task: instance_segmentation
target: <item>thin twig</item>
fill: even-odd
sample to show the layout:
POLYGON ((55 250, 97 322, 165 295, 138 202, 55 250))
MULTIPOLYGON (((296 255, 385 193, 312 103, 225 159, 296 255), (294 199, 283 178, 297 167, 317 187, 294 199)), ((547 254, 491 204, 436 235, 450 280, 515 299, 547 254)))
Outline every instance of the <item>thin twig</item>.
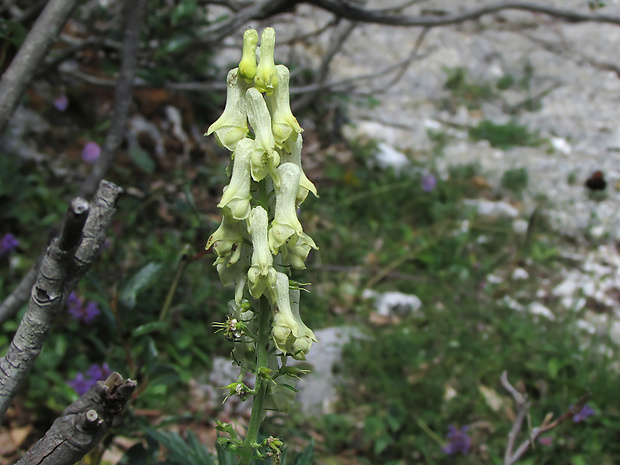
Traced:
POLYGON ((554 421, 551 421, 552 415, 548 415, 539 427, 532 428, 531 432, 525 440, 524 440, 513 454, 513 451, 519 431, 531 405, 527 400, 527 396, 522 394, 518 391, 509 383, 506 370, 501 375, 501 383, 504 388, 512 397, 516 405, 517 411, 511 430, 508 436, 508 440, 503 461, 503 465, 511 465, 515 463, 525 454, 540 435, 554 428, 569 418, 573 417, 582 410, 590 396, 588 393, 584 394, 573 407, 570 408, 554 421))
POLYGON ((316 88, 301 98, 297 99, 293 109, 297 112, 304 108, 316 99, 318 94, 322 89, 328 77, 329 69, 331 63, 357 25, 355 22, 344 21, 336 27, 333 33, 329 48, 324 55, 316 74, 315 84, 316 88))
POLYGON ((572 23, 589 22, 606 23, 620 25, 620 17, 611 15, 590 13, 586 14, 571 10, 563 9, 530 2, 507 1, 475 8, 468 11, 440 16, 418 16, 385 14, 381 11, 358 8, 347 3, 330 0, 306 0, 305 2, 329 11, 343 18, 355 21, 396 26, 406 26, 437 27, 458 24, 466 21, 475 20, 487 15, 494 14, 504 10, 516 10, 547 15, 556 18, 572 23))
POLYGON ((2 132, 22 97, 26 87, 33 77, 36 70, 54 43, 61 29, 70 16, 78 0, 50 0, 30 31, 7 70, 3 73, 0 83, 0 132, 2 132))
POLYGON ((110 127, 103 146, 101 154, 88 177, 84 181, 80 188, 80 195, 87 196, 92 193, 114 163, 119 147, 124 139, 132 97, 132 85, 135 73, 139 46, 140 32, 145 13, 148 0, 134 0, 127 2, 126 21, 123 41, 121 65, 115 91, 114 106, 110 127))

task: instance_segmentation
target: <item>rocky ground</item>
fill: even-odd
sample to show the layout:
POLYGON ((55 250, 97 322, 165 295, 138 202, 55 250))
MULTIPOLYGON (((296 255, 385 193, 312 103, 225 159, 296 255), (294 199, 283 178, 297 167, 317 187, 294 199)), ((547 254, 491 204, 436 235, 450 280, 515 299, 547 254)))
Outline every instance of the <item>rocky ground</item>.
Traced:
MULTIPOLYGON (((545 210, 559 234, 574 237, 581 246, 567 254, 584 266, 563 270, 559 285, 542 283, 537 297, 559 296, 565 309, 580 310, 589 298, 616 309, 620 259, 615 242, 620 236, 618 205, 620 198, 620 136, 618 104, 620 100, 620 72, 614 64, 620 61, 620 51, 616 45, 620 37, 620 27, 593 23, 573 24, 526 12, 506 11, 455 27, 438 28, 428 32, 413 60, 397 82, 392 82, 394 73, 359 82, 358 92, 373 92, 379 104, 375 107, 352 106, 348 109, 349 125, 344 129, 347 137, 373 137, 398 150, 413 149, 414 153, 429 153, 433 145, 429 130, 446 133, 447 142, 441 154, 427 161, 446 176, 449 165, 477 162, 487 174, 490 185, 498 185, 502 174, 508 169, 526 167, 529 174, 529 186, 522 203, 515 206, 521 218, 527 219, 543 195, 545 210), (450 93, 445 89, 446 69, 464 68, 475 82, 494 82, 507 74, 527 83, 527 89, 506 89, 499 98, 490 98, 474 110, 459 102, 447 107, 440 104, 450 93), (471 141, 467 130, 484 119, 500 124, 515 121, 537 132, 545 143, 532 147, 517 146, 504 150, 493 147, 486 141, 471 141), (585 180, 596 170, 602 171, 607 181, 606 195, 593 197, 584 186, 585 180), (537 111, 526 111, 522 105, 526 98, 539 96, 541 104, 537 111), (598 248, 588 246, 587 237, 609 241, 598 248)), ((358 24, 331 64, 328 82, 374 74, 402 61, 410 54, 420 33, 421 29, 358 24)), ((311 7, 301 6, 295 21, 276 26, 280 38, 316 29, 329 20, 330 15, 311 7)), ((589 334, 610 328, 613 338, 620 337, 620 315, 613 311, 605 314, 592 313, 580 323, 589 334)), ((331 37, 327 36, 291 50, 317 66, 329 49, 331 37)), ((452 1, 421 2, 404 11, 409 14, 418 14, 425 8, 453 11, 482 5, 489 2, 468 0, 455 7, 452 1)), ((544 4, 587 12, 587 2, 578 0, 540 0, 544 4)), ((620 3, 612 0, 601 12, 620 16, 620 3)), ((367 8, 389 8, 402 2, 368 1, 367 8)), ((329 367, 316 366, 317 378, 329 379, 329 367)), ((532 302, 518 308, 540 309, 540 304, 532 302)))

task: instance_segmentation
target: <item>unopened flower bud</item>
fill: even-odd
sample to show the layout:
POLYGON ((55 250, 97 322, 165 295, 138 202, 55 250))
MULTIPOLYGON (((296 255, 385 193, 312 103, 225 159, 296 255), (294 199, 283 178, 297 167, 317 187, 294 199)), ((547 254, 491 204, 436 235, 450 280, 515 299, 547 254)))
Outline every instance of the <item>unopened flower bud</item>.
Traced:
POLYGON ((279 83, 276 74, 274 52, 275 54, 275 30, 269 27, 265 28, 261 36, 260 57, 254 82, 256 87, 260 92, 264 92, 269 95, 273 92, 275 87, 279 83))
POLYGON ((242 57, 238 69, 238 73, 248 84, 252 83, 256 75, 257 70, 256 55, 256 49, 258 41, 258 34, 256 30, 252 29, 249 29, 244 32, 242 57))

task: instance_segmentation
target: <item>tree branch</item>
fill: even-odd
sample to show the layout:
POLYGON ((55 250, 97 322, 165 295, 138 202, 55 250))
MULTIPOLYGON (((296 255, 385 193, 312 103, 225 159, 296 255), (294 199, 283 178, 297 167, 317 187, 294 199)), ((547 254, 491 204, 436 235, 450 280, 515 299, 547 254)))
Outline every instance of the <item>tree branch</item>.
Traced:
POLYGON ((481 7, 460 13, 450 14, 439 16, 421 16, 384 14, 382 11, 362 9, 343 2, 338 2, 331 0, 305 0, 305 3, 311 4, 331 12, 339 16, 354 21, 399 26, 435 27, 451 25, 478 19, 486 15, 493 14, 505 10, 517 10, 546 15, 574 23, 583 22, 594 22, 620 25, 620 17, 602 14, 587 14, 565 9, 557 8, 530 2, 507 1, 481 7))
POLYGON ((0 420, 3 418, 11 402, 39 355, 57 315, 64 306, 68 297, 98 255, 105 240, 105 236, 115 210, 115 204, 123 189, 106 181, 102 181, 97 192, 87 210, 82 199, 77 199, 72 202, 72 208, 64 223, 61 238, 52 241, 42 262, 32 291, 27 311, 19 326, 6 355, 0 359, 0 420))
POLYGON ((119 424, 122 419, 121 412, 135 390, 137 383, 131 379, 123 380, 118 373, 114 373, 104 382, 100 381, 87 392, 65 409, 62 415, 56 419, 43 438, 36 443, 15 465, 73 465, 94 448, 110 428, 119 424))
POLYGON ((110 127, 103 146, 101 154, 88 177, 84 181, 80 188, 80 196, 91 196, 116 159, 117 152, 124 138, 132 99, 132 88, 136 67, 139 46, 140 32, 148 0, 132 0, 127 2, 126 21, 123 40, 121 65, 116 86, 113 111, 110 127))
POLYGON ((508 437, 508 441, 504 456, 503 465, 512 465, 518 461, 529 449, 532 444, 539 436, 555 427, 569 418, 573 417, 582 410, 590 397, 587 393, 582 396, 574 406, 570 408, 555 420, 551 422, 553 415, 549 413, 539 427, 532 428, 531 432, 528 437, 523 441, 513 454, 513 451, 517 437, 522 425, 523 421, 528 414, 531 403, 526 401, 527 396, 522 394, 518 391, 509 383, 506 370, 501 374, 501 384, 514 400, 517 411, 511 430, 508 437))
POLYGON ((61 29, 70 16, 77 2, 76 0, 50 0, 30 31, 16 55, 0 80, 0 132, 3 130, 22 97, 27 85, 31 80, 37 68, 54 43, 61 29))

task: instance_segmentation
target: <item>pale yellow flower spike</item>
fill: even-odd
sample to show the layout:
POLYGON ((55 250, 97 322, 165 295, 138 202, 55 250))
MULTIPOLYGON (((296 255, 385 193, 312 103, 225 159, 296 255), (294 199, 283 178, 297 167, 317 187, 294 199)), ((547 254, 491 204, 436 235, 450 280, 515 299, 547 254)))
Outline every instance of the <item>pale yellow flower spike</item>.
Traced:
POLYGON ((238 69, 239 75, 244 79, 246 83, 251 84, 256 76, 257 71, 256 54, 256 50, 258 42, 258 34, 256 30, 252 29, 249 29, 245 31, 243 38, 243 46, 242 57, 238 69))
POLYGON ((232 152, 240 140, 247 136, 248 132, 247 118, 244 103, 247 86, 243 81, 238 79, 237 67, 228 73, 227 78, 227 96, 225 109, 220 118, 213 123, 208 129, 205 136, 215 133, 218 142, 232 152))
POLYGON ((260 57, 254 82, 256 89, 269 95, 273 94, 274 89, 278 83, 278 79, 276 75, 275 62, 274 56, 275 50, 275 30, 269 27, 265 28, 261 36, 260 57))

